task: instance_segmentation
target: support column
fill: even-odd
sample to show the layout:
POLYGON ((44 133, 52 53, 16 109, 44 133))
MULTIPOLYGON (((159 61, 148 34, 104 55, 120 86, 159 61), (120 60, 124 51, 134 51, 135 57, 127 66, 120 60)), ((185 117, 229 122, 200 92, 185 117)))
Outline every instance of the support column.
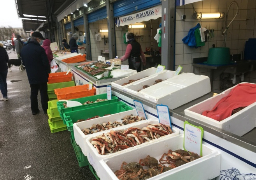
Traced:
POLYGON ((71 31, 73 35, 75 33, 74 28, 73 14, 71 14, 71 31))
POLYGON ((167 70, 175 70, 175 36, 176 14, 176 7, 175 0, 162 0, 162 46, 161 53, 162 51, 161 58, 161 64, 165 66, 167 70))
POLYGON ((113 4, 109 2, 111 1, 110 0, 106 0, 107 14, 108 28, 108 32, 109 48, 109 59, 112 59, 116 57, 116 48, 115 33, 114 16, 113 8, 113 4))
POLYGON ((60 23, 60 21, 59 23, 56 17, 56 24, 58 35, 58 39, 57 40, 59 45, 59 49, 61 50, 62 44, 62 33, 61 28, 62 30, 60 23))
POLYGON ((91 60, 92 60, 91 51, 90 35, 89 26, 87 13, 86 15, 86 10, 84 7, 84 16, 83 14, 84 22, 84 26, 86 37, 86 59, 91 60))

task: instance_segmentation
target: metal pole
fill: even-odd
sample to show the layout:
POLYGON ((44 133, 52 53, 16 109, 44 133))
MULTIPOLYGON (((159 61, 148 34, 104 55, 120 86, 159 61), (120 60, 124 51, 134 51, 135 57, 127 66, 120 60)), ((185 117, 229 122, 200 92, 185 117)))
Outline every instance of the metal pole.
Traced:
POLYGON ((115 58, 116 54, 116 42, 115 40, 114 19, 113 4, 109 2, 111 1, 109 0, 106 1, 107 13, 108 29, 109 48, 109 59, 111 59, 115 58))
POLYGON ((71 15, 71 31, 73 35, 75 33, 74 26, 73 15, 71 15))
POLYGON ((175 0, 162 0, 162 46, 161 53, 162 51, 161 58, 161 64, 165 66, 167 70, 175 70, 175 37, 176 13, 176 7, 175 0))
POLYGON ((84 26, 86 37, 86 59, 91 60, 92 60, 91 51, 90 35, 89 27, 88 18, 86 13, 86 9, 84 7, 84 14, 83 12, 84 16, 83 14, 84 22, 84 26))

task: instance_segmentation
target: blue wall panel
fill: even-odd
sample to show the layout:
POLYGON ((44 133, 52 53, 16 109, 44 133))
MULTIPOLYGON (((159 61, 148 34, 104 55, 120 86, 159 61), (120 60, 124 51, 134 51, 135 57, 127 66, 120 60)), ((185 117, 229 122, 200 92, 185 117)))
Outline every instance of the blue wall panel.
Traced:
POLYGON ((107 11, 106 7, 104 7, 100 9, 93 12, 89 14, 88 15, 88 22, 90 23, 100 20, 107 18, 107 11))
POLYGON ((124 16, 125 15, 129 14, 146 9, 156 6, 161 4, 161 0, 119 0, 114 3, 114 17, 124 16))
POLYGON ((65 29, 71 29, 71 23, 68 23, 64 25, 65 27, 65 29))
POLYGON ((74 26, 77 26, 85 24, 84 23, 83 17, 82 17, 80 18, 79 18, 75 20, 74 21, 74 26))

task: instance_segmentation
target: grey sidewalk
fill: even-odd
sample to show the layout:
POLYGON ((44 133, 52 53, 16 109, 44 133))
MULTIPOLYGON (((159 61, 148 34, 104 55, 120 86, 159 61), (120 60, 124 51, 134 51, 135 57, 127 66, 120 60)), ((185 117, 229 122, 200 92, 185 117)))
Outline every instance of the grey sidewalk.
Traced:
MULTIPOLYGON (((48 126, 47 115, 44 115, 42 109, 39 115, 33 116, 30 109, 30 89, 26 73, 25 71, 20 72, 17 67, 12 67, 12 72, 8 72, 8 92, 9 102, 0 102, 0 180, 32 180, 36 179, 55 180, 80 180, 84 179, 88 180, 95 179, 88 168, 79 168, 73 148, 70 141, 70 133, 67 131, 51 134, 48 126), (16 82, 12 80, 21 80, 16 82)), ((41 107, 40 102, 38 107, 41 107)))

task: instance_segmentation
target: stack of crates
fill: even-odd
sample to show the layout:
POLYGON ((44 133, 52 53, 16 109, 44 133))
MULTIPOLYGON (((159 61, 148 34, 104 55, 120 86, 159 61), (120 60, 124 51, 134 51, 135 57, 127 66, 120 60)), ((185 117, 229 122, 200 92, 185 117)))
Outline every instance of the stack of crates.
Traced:
POLYGON ((48 108, 47 113, 49 118, 48 121, 51 133, 54 133, 66 130, 67 128, 65 124, 63 122, 58 111, 57 104, 58 100, 50 100, 52 101, 48 101, 48 108))
POLYGON ((58 88, 62 88, 66 87, 75 86, 74 80, 73 82, 72 79, 72 73, 62 72, 58 72, 60 73, 51 73, 49 74, 48 83, 48 90, 47 88, 48 96, 49 100, 53 100, 58 98, 57 97, 54 91, 54 90, 58 88))

